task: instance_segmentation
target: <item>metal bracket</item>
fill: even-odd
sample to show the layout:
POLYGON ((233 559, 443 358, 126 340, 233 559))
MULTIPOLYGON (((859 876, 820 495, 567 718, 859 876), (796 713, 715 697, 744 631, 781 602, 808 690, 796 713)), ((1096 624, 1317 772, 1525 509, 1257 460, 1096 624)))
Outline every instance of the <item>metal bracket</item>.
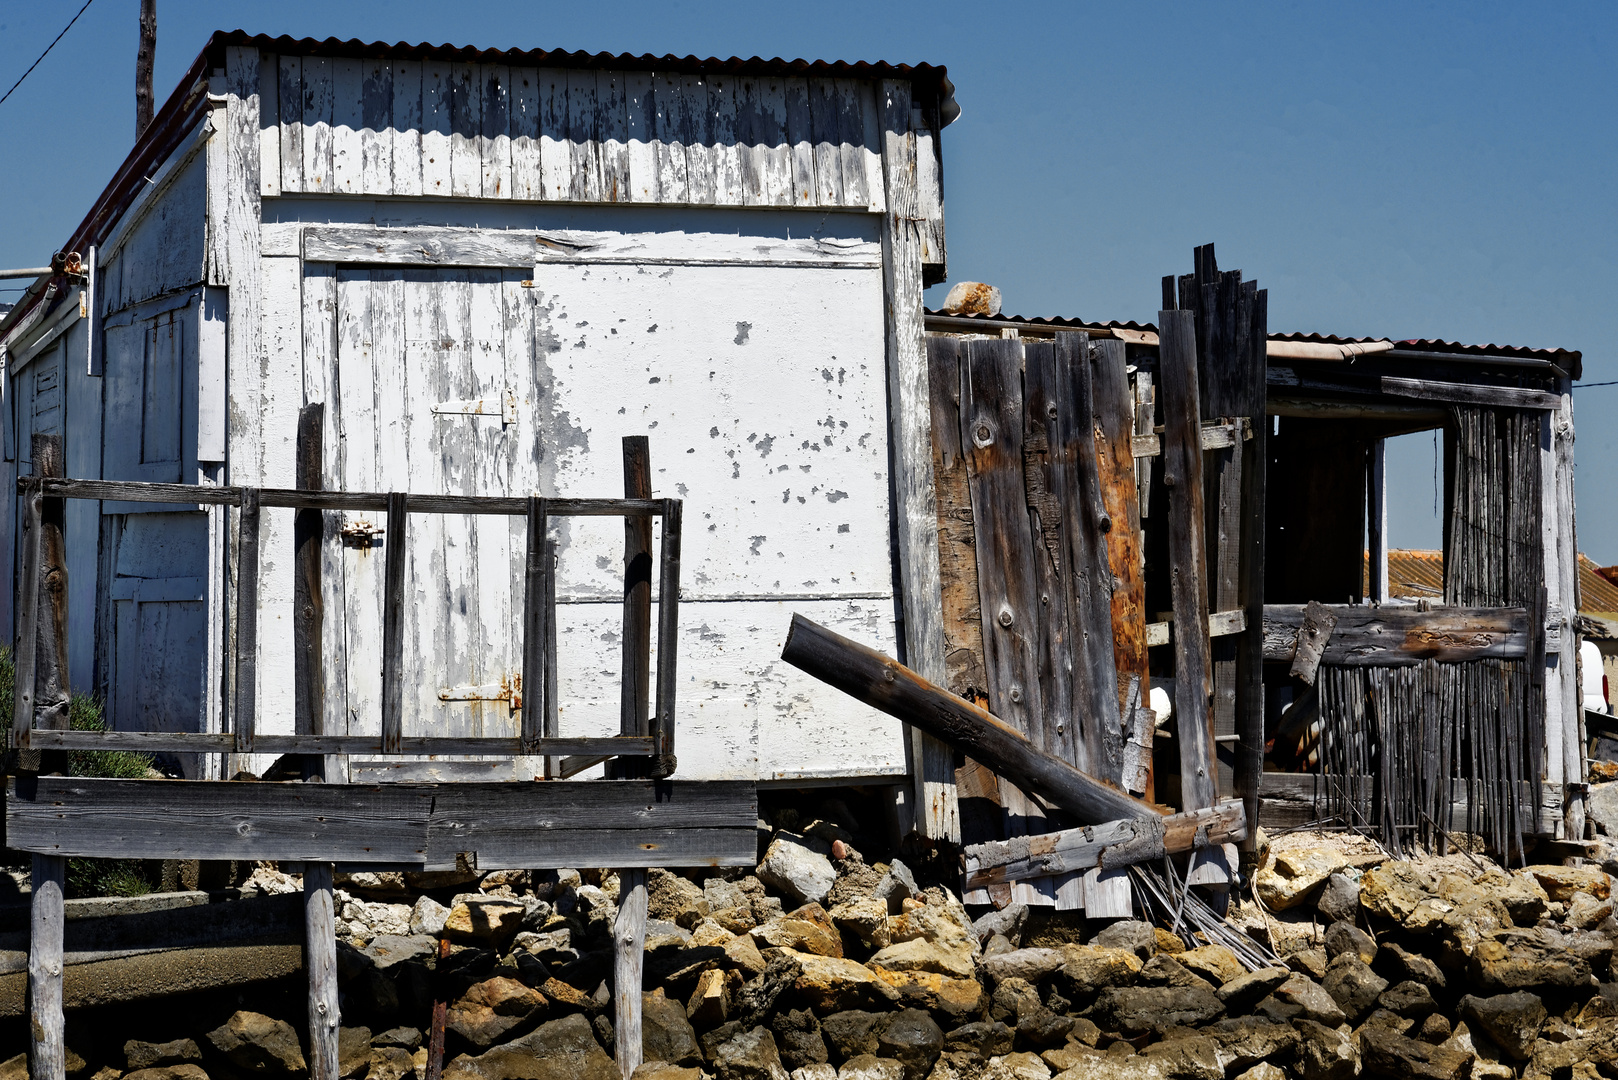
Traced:
POLYGON ((469 400, 455 400, 442 402, 434 405, 431 411, 438 415, 498 415, 505 426, 517 423, 517 398, 513 391, 504 388, 498 396, 469 400))

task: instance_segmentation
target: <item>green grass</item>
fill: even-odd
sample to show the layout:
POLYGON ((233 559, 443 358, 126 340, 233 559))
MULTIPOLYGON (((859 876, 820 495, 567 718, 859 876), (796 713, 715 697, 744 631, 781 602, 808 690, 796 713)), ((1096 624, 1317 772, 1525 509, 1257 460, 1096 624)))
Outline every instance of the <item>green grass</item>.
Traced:
MULTIPOLYGON (((140 896, 151 892, 155 889, 141 861, 132 859, 69 859, 67 871, 67 894, 73 897, 110 896, 140 896)), ((68 774, 72 776, 127 779, 138 779, 146 776, 154 761, 150 755, 124 751, 73 751, 68 752, 68 774)), ((101 702, 89 695, 74 692, 70 701, 70 724, 74 731, 105 731, 105 722, 101 702)), ((12 653, 10 647, 0 647, 0 730, 9 730, 12 722, 15 675, 12 653)))

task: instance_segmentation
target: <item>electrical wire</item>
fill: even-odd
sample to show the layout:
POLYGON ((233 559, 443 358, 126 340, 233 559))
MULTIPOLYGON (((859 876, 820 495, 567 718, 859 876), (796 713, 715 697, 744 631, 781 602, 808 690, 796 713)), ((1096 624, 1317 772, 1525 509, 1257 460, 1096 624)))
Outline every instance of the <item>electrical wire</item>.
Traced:
POLYGON ((1618 385, 1618 380, 1590 383, 1579 383, 1574 385, 1573 389, 1580 389, 1596 387, 1611 386, 1618 385))
POLYGON ((4 103, 46 56, 62 38, 94 0, 85 0, 84 4, 64 28, 5 94, 0 97, 0 104, 4 103))

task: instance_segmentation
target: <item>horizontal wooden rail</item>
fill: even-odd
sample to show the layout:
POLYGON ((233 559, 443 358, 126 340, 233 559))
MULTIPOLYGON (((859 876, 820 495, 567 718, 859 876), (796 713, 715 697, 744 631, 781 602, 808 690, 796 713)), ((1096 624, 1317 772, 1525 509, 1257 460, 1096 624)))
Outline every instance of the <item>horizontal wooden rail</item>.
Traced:
MULTIPOLYGON (((243 488, 237 487, 24 477, 18 480, 19 491, 26 492, 31 485, 41 485, 43 495, 53 497, 132 502, 241 506, 243 488)), ((328 510, 363 510, 385 513, 388 507, 388 493, 356 493, 310 490, 258 488, 260 507, 301 508, 328 510)), ((411 494, 405 495, 408 513, 475 514, 527 516, 528 497, 411 494)), ((668 500, 652 499, 547 498, 547 511, 550 516, 660 517, 665 513, 668 500)))
MULTIPOLYGON (((656 736, 622 736, 536 739, 528 749, 520 737, 400 737, 398 754, 482 754, 502 756, 534 755, 649 756, 658 753, 656 736)), ((121 750, 154 753, 230 752, 236 749, 234 734, 115 731, 52 731, 33 729, 30 744, 34 749, 121 750)), ((384 754, 380 735, 254 735, 252 752, 270 754, 384 754)))
MULTIPOLYGON (((1529 617, 1525 608, 1435 606, 1425 611, 1410 605, 1320 605, 1336 622, 1319 661, 1328 665, 1391 666, 1416 664, 1429 657, 1448 663, 1484 659, 1516 659, 1526 656, 1529 643, 1529 617)), ((1304 615, 1304 605, 1268 605, 1264 607, 1264 660, 1291 661, 1304 615)))

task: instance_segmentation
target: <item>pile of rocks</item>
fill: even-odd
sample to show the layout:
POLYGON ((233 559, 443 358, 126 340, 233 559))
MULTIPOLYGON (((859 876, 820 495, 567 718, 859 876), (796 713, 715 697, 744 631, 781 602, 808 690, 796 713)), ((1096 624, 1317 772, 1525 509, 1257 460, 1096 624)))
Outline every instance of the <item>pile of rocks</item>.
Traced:
MULTIPOLYGON (((1278 956, 1276 965, 1251 971, 1227 948, 1139 922, 1061 924, 1017 906, 972 916, 946 885, 922 885, 901 861, 867 863, 838 826, 817 822, 772 833, 756 872, 650 872, 641 1080, 1051 1080, 1400 1077, 1618 1076, 1618 1013, 1611 880, 1601 869, 1543 865, 1512 872, 1471 854, 1398 862, 1369 844, 1322 834, 1291 834, 1270 846, 1253 881, 1255 899, 1234 906, 1230 922, 1278 956)), ((445 1080, 606 1080, 620 1076, 612 1057, 612 937, 619 881, 610 871, 504 872, 436 875, 368 874, 342 878, 338 901, 343 1077, 395 1080, 424 1076, 433 1001, 447 1002, 445 1080)), ((70 1074, 100 1080, 202 1080, 206 1077, 292 1077, 306 1071, 297 1013, 242 1010, 193 1032, 190 1015, 173 1015, 168 1029, 113 1047, 77 1046, 70 1074)), ((266 867, 252 881, 265 890, 296 889, 297 882, 266 867)))

